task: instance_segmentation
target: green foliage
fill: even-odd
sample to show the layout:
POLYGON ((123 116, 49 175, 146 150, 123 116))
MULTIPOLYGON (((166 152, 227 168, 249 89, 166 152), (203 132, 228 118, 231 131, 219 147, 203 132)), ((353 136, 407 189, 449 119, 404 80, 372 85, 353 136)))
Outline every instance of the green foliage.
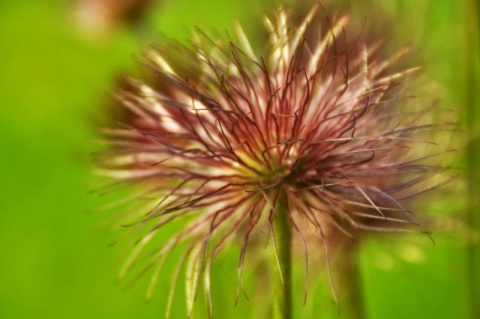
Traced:
MULTIPOLYGON (((140 41, 137 34, 125 25, 100 39, 89 39, 77 31, 72 24, 71 8, 61 1, 1 1, 0 6, 0 93, 1 143, 0 174, 2 181, 0 204, 2 215, 0 237, 2 255, 0 259, 0 318, 116 318, 162 318, 170 289, 169 278, 160 276, 156 292, 148 305, 143 300, 149 281, 145 276, 126 293, 114 281, 119 268, 114 268, 116 258, 121 254, 121 244, 110 248, 106 246, 120 234, 115 227, 92 231, 93 225, 107 218, 107 214, 87 215, 88 211, 120 195, 112 195, 107 200, 86 194, 93 189, 89 155, 95 134, 90 119, 98 119, 104 112, 101 107, 108 104, 108 93, 118 75, 134 70, 135 60, 131 54, 137 54, 143 42, 154 39, 156 33, 149 34, 140 41)), ((468 284, 466 241, 458 229, 433 234, 438 244, 432 245, 426 238, 387 236, 372 238, 361 251, 361 272, 368 318, 412 318, 431 319, 468 318, 468 284)), ((425 1, 401 0, 397 6, 384 7, 401 17, 398 26, 405 26, 410 31, 397 30, 406 40, 411 34, 425 61, 427 75, 439 83, 443 105, 458 109, 458 113, 464 114, 467 79, 475 78, 475 71, 465 69, 464 9, 461 1, 425 1)), ((188 36, 187 30, 195 24, 222 32, 231 28, 234 17, 247 22, 260 15, 260 6, 255 2, 229 1, 166 1, 149 14, 147 25, 182 40, 188 36)), ((252 304, 258 308, 262 304, 253 300, 249 303, 240 296, 239 305, 235 308, 236 273, 231 273, 236 263, 223 256, 219 265, 213 265, 213 307, 219 318, 244 318, 252 304), (221 267, 222 261, 233 267, 221 267)), ((321 282, 312 281, 306 307, 297 306, 303 301, 303 295, 293 298, 297 318, 311 318, 320 314, 324 318, 337 318, 336 308, 328 288, 328 278, 324 268, 321 282)), ((172 307, 172 318, 186 317, 183 287, 179 286, 172 307)), ((451 202, 451 207, 441 207, 462 221, 461 205, 464 195, 461 191, 451 202)), ((164 273, 172 274, 176 264, 166 262, 164 273)), ((192 269, 191 286, 197 285, 197 270, 192 269)), ((197 318, 206 318, 206 311, 194 309, 197 318)), ((470 48, 474 61, 478 60, 478 50, 470 48)), ((252 32, 254 25, 247 23, 247 32, 252 32)), ((190 303, 193 297, 190 290, 186 292, 190 303)), ((202 296, 195 307, 202 308, 202 296)), ((302 286, 302 277, 294 285, 302 286)), ((358 6, 372 1, 358 1, 358 6)), ((426 210, 436 209, 424 204, 426 210)))

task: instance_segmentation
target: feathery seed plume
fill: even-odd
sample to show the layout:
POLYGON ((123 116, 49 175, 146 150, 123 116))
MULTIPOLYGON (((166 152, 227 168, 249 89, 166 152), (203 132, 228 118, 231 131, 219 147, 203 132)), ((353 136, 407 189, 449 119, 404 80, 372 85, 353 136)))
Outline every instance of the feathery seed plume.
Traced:
POLYGON ((117 181, 112 187, 136 186, 137 191, 120 202, 133 202, 135 206, 125 213, 131 219, 130 231, 138 241, 120 271, 122 277, 139 259, 146 258, 153 274, 148 294, 152 292, 167 257, 180 245, 185 250, 173 279, 175 283, 181 265, 186 264, 187 303, 190 314, 202 277, 209 297, 211 261, 232 239, 240 241, 238 274, 241 287, 243 266, 251 238, 255 236, 270 238, 270 247, 276 251, 279 233, 274 220, 284 217, 294 238, 303 243, 304 253, 308 257, 308 247, 320 246, 328 257, 330 245, 337 234, 354 237, 359 230, 388 232, 405 231, 425 232, 404 204, 406 200, 449 181, 437 177, 444 169, 432 161, 436 155, 429 151, 429 135, 453 124, 431 122, 431 106, 413 108, 406 81, 419 67, 401 68, 397 65, 407 50, 388 58, 382 58, 380 41, 371 42, 348 28, 349 15, 324 17, 317 3, 300 23, 292 24, 288 10, 279 10, 274 19, 264 19, 270 36, 264 54, 257 54, 239 24, 233 38, 216 40, 197 30, 194 34, 191 47, 173 41, 150 48, 144 59, 149 75, 145 80, 126 79, 127 86, 117 91, 116 98, 124 112, 119 125, 103 130, 112 148, 99 156, 102 174, 117 181), (181 229, 159 247, 143 256, 143 252, 166 226, 181 220, 181 229))

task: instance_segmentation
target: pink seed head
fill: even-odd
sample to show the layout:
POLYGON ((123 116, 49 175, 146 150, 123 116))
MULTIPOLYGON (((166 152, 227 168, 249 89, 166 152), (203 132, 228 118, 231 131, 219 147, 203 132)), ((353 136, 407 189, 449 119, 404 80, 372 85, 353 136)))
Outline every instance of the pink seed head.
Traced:
POLYGON ((125 110, 121 125, 103 130, 113 148, 101 156, 102 174, 118 181, 120 186, 135 184, 138 190, 129 200, 142 204, 144 214, 135 209, 130 211, 132 226, 140 234, 140 240, 121 272, 127 271, 164 226, 177 220, 184 221, 183 228, 147 257, 155 264, 163 261, 177 245, 185 245, 185 256, 197 256, 198 265, 208 264, 232 238, 240 239, 240 274, 251 235, 267 237, 274 232, 272 221, 280 194, 285 198, 294 235, 300 238, 320 237, 325 243, 333 233, 354 236, 359 230, 382 231, 424 231, 404 204, 406 200, 448 181, 437 177, 444 169, 431 161, 429 136, 453 124, 431 122, 431 106, 420 107, 411 101, 406 83, 419 67, 401 69, 398 65, 406 50, 386 60, 379 53, 379 41, 370 43, 348 28, 349 15, 323 18, 317 4, 300 23, 292 26, 287 10, 280 10, 273 20, 265 19, 270 38, 263 55, 257 54, 239 25, 233 39, 214 40, 199 31, 194 34, 191 48, 174 41, 150 48, 145 57, 149 80, 127 79, 127 87, 115 93, 119 104, 125 110))

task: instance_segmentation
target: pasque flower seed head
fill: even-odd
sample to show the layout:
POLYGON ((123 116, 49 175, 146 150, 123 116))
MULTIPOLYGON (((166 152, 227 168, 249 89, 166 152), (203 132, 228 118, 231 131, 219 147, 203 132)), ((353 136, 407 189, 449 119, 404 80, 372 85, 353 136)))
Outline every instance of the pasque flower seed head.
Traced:
POLYGON ((197 30, 190 46, 173 41, 150 48, 144 59, 148 75, 142 80, 127 79, 124 87, 116 92, 118 104, 124 111, 119 125, 103 130, 112 148, 100 156, 100 173, 119 182, 114 185, 135 187, 138 191, 124 201, 132 201, 140 207, 127 211, 132 230, 138 240, 120 272, 122 277, 140 258, 147 258, 154 272, 149 295, 157 280, 164 261, 176 247, 181 246, 185 252, 178 264, 187 264, 187 300, 190 311, 202 276, 206 278, 205 286, 210 292, 210 264, 219 251, 233 239, 239 242, 239 277, 252 236, 271 237, 270 248, 278 240, 273 222, 279 201, 283 201, 293 236, 304 240, 305 248, 320 244, 321 249, 328 249, 336 234, 355 236, 358 230, 377 231, 424 231, 404 204, 406 200, 448 181, 436 178, 443 169, 434 163, 428 136, 451 124, 431 122, 432 108, 411 103, 407 82, 420 68, 399 66, 406 49, 388 59, 378 53, 382 45, 348 27, 349 15, 325 17, 317 4, 300 23, 292 24, 288 10, 280 9, 273 19, 265 19, 269 40, 262 55, 256 52, 240 26, 236 25, 234 38, 216 40, 197 30), (183 226, 159 247, 142 257, 142 253, 167 225, 181 220, 183 226), (305 241, 312 236, 321 239, 313 243, 305 241))

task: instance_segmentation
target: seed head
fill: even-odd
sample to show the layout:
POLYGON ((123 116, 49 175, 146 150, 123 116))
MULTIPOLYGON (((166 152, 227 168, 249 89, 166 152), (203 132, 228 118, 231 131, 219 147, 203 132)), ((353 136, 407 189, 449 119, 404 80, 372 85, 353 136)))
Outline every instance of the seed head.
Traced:
POLYGON ((372 42, 348 27, 349 16, 324 17, 317 4, 300 23, 292 24, 287 10, 280 10, 274 19, 264 19, 270 37, 263 54, 257 54, 239 25, 235 27, 236 34, 233 38, 214 40, 197 29, 190 47, 174 41, 150 48, 144 59, 148 74, 144 80, 127 79, 125 87, 117 91, 116 97, 123 112, 119 126, 103 130, 113 148, 101 155, 102 174, 119 181, 114 186, 135 185, 139 191, 121 202, 133 200, 137 206, 127 212, 132 222, 131 228, 139 240, 121 271, 121 276, 142 256, 142 252, 167 224, 182 221, 181 229, 157 249, 146 255, 155 271, 151 287, 155 284, 164 260, 180 244, 185 252, 179 263, 187 263, 187 280, 191 283, 187 292, 190 312, 198 288, 200 276, 205 276, 207 292, 210 286, 210 264, 219 251, 233 239, 242 244, 238 251, 240 282, 247 249, 253 235, 275 240, 273 222, 278 202, 284 201, 294 235, 303 241, 306 254, 308 246, 317 245, 327 249, 336 234, 354 237, 360 230, 377 231, 424 231, 404 204, 406 200, 448 181, 437 179, 443 169, 431 162, 429 136, 451 124, 431 122, 431 106, 418 108, 418 103, 412 102, 407 81, 419 67, 403 68, 399 62, 407 50, 385 59, 379 53, 380 41, 372 42), (320 239, 315 243, 304 240, 312 237, 320 239))

